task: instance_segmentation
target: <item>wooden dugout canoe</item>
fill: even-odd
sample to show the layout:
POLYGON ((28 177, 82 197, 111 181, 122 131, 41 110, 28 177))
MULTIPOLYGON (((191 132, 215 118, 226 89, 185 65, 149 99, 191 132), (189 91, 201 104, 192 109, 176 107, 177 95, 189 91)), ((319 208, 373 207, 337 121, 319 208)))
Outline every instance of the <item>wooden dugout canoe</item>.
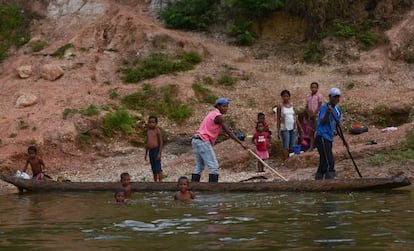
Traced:
MULTIPOLYGON (((322 180, 303 180, 251 182, 228 182, 210 183, 202 182, 198 183, 194 182, 189 183, 191 190, 196 191, 227 192, 259 192, 263 191, 284 192, 302 192, 347 191, 391 190, 390 189, 407 186, 411 184, 410 180, 403 175, 398 177, 384 178, 366 178, 344 179, 322 180)), ((90 191, 114 191, 120 187, 120 182, 68 182, 46 181, 27 180, 9 176, 0 176, 1 179, 15 186, 21 190, 32 192, 44 192, 67 191, 77 192, 90 191)), ((133 192, 159 191, 177 191, 177 182, 162 182, 158 183, 152 182, 131 182, 133 192)))

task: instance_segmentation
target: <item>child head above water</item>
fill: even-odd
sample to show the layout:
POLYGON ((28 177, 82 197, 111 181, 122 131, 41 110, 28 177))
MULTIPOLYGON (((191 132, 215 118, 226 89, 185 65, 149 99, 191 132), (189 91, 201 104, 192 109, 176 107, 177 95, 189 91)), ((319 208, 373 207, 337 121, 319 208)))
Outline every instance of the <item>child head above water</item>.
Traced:
POLYGON ((125 186, 129 185, 130 181, 130 177, 129 173, 124 172, 124 174, 123 172, 120 176, 122 185, 125 186))
POLYGON ((115 199, 117 203, 123 203, 125 202, 126 194, 125 190, 123 189, 117 189, 114 195, 115 199))

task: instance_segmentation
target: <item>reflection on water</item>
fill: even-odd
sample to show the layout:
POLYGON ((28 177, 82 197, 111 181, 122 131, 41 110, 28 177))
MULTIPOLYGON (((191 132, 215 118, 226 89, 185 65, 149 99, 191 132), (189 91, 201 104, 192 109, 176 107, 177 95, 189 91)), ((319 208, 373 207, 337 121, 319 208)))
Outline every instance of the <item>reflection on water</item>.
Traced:
POLYGON ((46 250, 74 250, 78 249, 97 250, 203 250, 301 250, 305 249, 316 250, 333 248, 343 250, 363 249, 370 250, 411 250, 414 245, 414 208, 413 189, 408 189, 388 192, 366 193, 199 193, 196 200, 189 203, 173 202, 172 192, 150 193, 135 193, 132 198, 125 206, 114 203, 112 193, 59 193, 37 194, 12 194, 0 195, 0 249, 19 250, 35 249, 46 250))

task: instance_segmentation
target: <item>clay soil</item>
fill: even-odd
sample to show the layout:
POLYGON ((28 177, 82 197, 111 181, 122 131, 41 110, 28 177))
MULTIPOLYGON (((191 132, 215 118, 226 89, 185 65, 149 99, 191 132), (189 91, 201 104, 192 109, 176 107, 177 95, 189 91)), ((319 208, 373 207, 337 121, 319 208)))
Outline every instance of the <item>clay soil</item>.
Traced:
MULTIPOLYGON (((274 132, 276 128, 272 108, 280 99, 279 92, 288 88, 292 94, 292 100, 296 106, 302 107, 312 81, 320 82, 320 92, 326 97, 330 87, 339 87, 342 91, 341 104, 346 104, 351 109, 345 116, 344 129, 355 122, 369 126, 369 132, 357 135, 345 134, 352 154, 361 172, 364 177, 386 177, 403 174, 414 178, 413 160, 398 160, 387 155, 402 146, 408 132, 414 128, 414 124, 409 122, 397 126, 394 132, 382 132, 383 126, 374 126, 364 114, 381 104, 412 112, 414 96, 414 66, 390 56, 393 45, 399 44, 404 38, 403 30, 414 27, 414 11, 408 12, 402 21, 395 24, 387 33, 391 43, 365 51, 358 51, 358 58, 346 62, 330 59, 323 65, 304 64, 299 50, 301 43, 283 44, 277 42, 277 37, 259 40, 251 47, 236 47, 218 35, 166 30, 144 1, 116 1, 100 0, 100 7, 89 11, 55 12, 51 14, 50 9, 38 6, 39 11, 47 17, 32 24, 32 39, 48 41, 48 46, 39 53, 32 53, 29 45, 13 52, 0 66, 0 129, 0 158, 3 172, 14 172, 24 166, 27 146, 37 145, 46 164, 46 172, 53 177, 61 176, 74 181, 117 181, 121 172, 129 172, 135 181, 152 181, 149 163, 144 161, 144 149, 141 144, 131 145, 130 140, 121 137, 97 142, 86 150, 79 150, 75 143, 79 128, 93 120, 79 116, 63 119, 62 112, 67 108, 83 109, 92 104, 99 106, 119 104, 119 100, 110 99, 108 93, 115 88, 121 97, 141 89, 142 84, 123 84, 118 71, 124 59, 132 60, 144 56, 153 51, 175 53, 188 50, 195 50, 203 56, 203 62, 193 70, 170 75, 165 75, 146 81, 158 86, 166 84, 177 84, 180 88, 178 98, 184 102, 196 98, 190 85, 206 76, 217 78, 225 71, 239 80, 234 88, 211 86, 211 90, 218 96, 226 96, 230 101, 229 119, 235 122, 235 129, 252 135, 257 112, 264 111, 274 132), (65 75, 54 81, 44 80, 37 70, 44 64, 55 64, 62 67, 65 75), (48 55, 67 42, 75 45, 66 53, 74 53, 76 57, 55 58, 48 55), (19 108, 15 106, 17 98, 23 94, 35 95, 39 100, 35 105, 19 108), (19 78, 15 69, 23 65, 31 65, 34 73, 27 79, 19 78), (377 161, 383 155, 388 156, 383 161, 377 161), (375 140, 375 145, 366 144, 375 140), (351 89, 349 83, 354 83, 351 89)), ((163 153, 164 181, 175 181, 181 175, 190 176, 195 165, 190 144, 191 137, 203 117, 212 105, 198 103, 195 107, 194 115, 183 125, 175 124, 159 114, 159 125, 165 133, 166 147, 163 153)), ((260 175, 269 180, 281 178, 273 171, 267 168, 265 173, 256 173, 257 160, 229 139, 214 146, 221 166, 220 181, 239 181, 260 175)), ((316 151, 294 156, 284 163, 280 158, 279 147, 280 143, 275 137, 272 141, 272 156, 268 164, 287 179, 312 179, 318 163, 318 155, 316 151)), ((338 178, 358 178, 354 166, 340 139, 336 136, 334 148, 338 178)), ((208 179, 206 170, 202 177, 202 182, 208 179)), ((2 189, 11 188, 4 183, 0 183, 2 189)), ((245 143, 254 149, 249 139, 245 143)), ((339 41, 326 41, 333 44, 339 41)))

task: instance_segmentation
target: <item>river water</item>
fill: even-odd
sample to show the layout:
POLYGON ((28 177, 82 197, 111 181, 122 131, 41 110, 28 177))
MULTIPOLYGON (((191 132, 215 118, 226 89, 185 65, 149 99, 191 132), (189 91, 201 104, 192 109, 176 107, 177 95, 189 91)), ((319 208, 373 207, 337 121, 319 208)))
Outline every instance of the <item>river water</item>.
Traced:
POLYGON ((316 250, 333 248, 337 250, 414 250, 414 190, 411 186, 404 189, 380 192, 324 193, 196 193, 197 199, 188 203, 176 202, 172 200, 173 192, 134 193, 132 199, 125 205, 115 204, 112 193, 84 193, 0 194, 0 250, 316 250))

